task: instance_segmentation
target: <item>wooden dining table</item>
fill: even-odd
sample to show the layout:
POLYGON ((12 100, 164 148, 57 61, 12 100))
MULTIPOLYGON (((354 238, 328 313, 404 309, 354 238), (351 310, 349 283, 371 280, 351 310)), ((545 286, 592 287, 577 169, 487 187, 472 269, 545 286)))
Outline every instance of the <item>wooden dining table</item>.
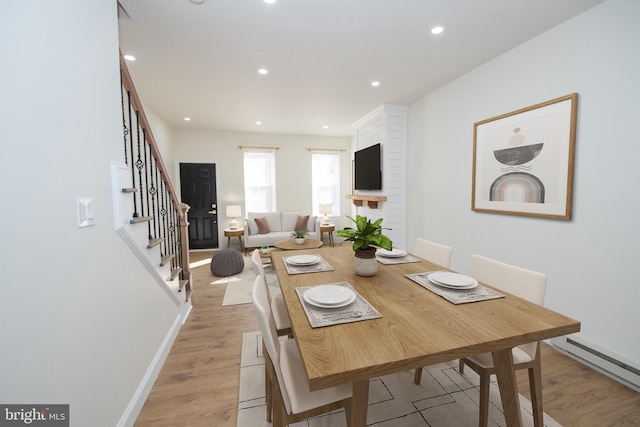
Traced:
MULTIPOLYGON (((355 275, 352 265, 354 254, 350 244, 346 243, 338 246, 298 251, 295 254, 318 254, 333 267, 333 271, 327 271, 298 274, 288 274, 282 257, 291 256, 292 252, 273 252, 273 264, 291 320, 292 328, 304 365, 310 390, 314 391, 343 384, 353 384, 351 427, 362 427, 366 425, 368 405, 369 380, 376 377, 488 352, 492 353, 507 426, 519 427, 522 423, 511 348, 520 345, 580 331, 580 322, 556 312, 501 291, 506 297, 463 304, 454 304, 407 278, 405 274, 442 270, 442 267, 425 260, 417 262, 386 265, 379 263, 375 276, 363 277, 355 275), (295 288, 342 282, 347 282, 381 314, 380 318, 315 328, 311 327, 295 288)), ((490 283, 481 285, 491 288, 490 283)))

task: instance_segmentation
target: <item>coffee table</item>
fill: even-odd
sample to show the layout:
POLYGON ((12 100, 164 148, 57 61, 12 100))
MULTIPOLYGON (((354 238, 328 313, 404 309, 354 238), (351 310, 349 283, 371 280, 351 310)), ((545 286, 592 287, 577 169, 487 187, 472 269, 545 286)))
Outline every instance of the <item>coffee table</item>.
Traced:
POLYGON ((298 244, 292 239, 283 240, 275 242, 274 247, 285 250, 291 250, 312 249, 321 247, 324 243, 320 240, 306 238, 303 244, 298 244))

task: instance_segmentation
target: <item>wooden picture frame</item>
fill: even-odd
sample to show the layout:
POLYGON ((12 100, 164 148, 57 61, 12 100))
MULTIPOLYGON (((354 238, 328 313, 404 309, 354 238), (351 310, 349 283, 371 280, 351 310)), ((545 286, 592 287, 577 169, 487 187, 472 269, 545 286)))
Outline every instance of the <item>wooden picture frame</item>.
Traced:
POLYGON ((472 173, 472 211, 485 212, 571 220, 578 93, 568 95, 478 122, 474 123, 473 168, 472 173))

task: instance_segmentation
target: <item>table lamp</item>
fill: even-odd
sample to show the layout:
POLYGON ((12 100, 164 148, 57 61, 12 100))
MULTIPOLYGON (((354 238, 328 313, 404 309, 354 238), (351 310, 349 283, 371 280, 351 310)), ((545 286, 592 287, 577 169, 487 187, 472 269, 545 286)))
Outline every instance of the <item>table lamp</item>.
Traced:
POLYGON ((321 225, 326 225, 330 224, 330 221, 327 215, 328 214, 332 213, 332 204, 320 204, 319 207, 319 212, 324 215, 321 222, 321 225))
POLYGON ((236 229, 240 226, 236 218, 241 216, 241 206, 231 205, 233 206, 227 206, 226 209, 226 215, 227 217, 231 217, 232 219, 229 224, 229 228, 232 229, 236 229))

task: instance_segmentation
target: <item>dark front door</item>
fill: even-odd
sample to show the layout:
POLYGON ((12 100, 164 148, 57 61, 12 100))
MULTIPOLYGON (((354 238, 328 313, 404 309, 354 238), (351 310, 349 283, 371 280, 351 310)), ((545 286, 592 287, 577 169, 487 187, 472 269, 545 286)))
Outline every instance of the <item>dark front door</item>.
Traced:
POLYGON ((180 163, 181 198, 183 203, 188 204, 191 208, 188 213, 189 227, 189 245, 191 249, 206 249, 218 247, 217 203, 215 164, 180 163))

